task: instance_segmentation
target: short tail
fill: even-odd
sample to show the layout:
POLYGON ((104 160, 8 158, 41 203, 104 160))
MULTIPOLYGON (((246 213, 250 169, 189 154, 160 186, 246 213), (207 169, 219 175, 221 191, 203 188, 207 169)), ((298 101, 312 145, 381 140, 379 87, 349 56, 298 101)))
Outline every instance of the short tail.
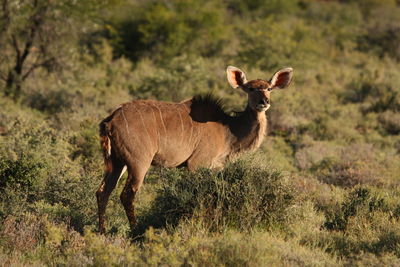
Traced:
POLYGON ((104 119, 99 125, 100 143, 103 154, 103 156, 105 167, 105 171, 108 172, 112 172, 113 168, 113 166, 111 156, 111 147, 110 132, 108 126, 107 119, 104 119))

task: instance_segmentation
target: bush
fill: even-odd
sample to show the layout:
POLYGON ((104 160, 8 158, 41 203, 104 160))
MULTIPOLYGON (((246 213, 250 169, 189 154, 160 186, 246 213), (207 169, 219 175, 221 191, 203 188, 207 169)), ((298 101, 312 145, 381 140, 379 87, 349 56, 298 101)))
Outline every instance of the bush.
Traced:
POLYGON ((149 99, 155 99, 167 101, 173 101, 178 102, 194 95, 209 92, 226 80, 217 77, 210 69, 210 65, 213 63, 198 57, 192 57, 183 56, 174 58, 164 67, 157 67, 153 65, 149 65, 147 61, 142 61, 138 66, 137 71, 142 74, 136 84, 132 85, 129 91, 134 98, 149 99))
POLYGON ((43 240, 44 236, 45 220, 44 218, 40 218, 32 214, 27 213, 17 217, 10 216, 3 220, 1 225, 0 232, 0 243, 4 249, 8 252, 17 251, 27 251, 35 249, 43 240))
POLYGON ((384 199, 377 196, 373 195, 369 189, 365 188, 357 188, 348 195, 347 199, 341 206, 334 214, 328 214, 328 218, 324 225, 326 229, 333 230, 345 230, 348 224, 351 217, 357 216, 361 216, 377 210, 383 211, 387 211, 388 207, 384 199))
POLYGON ((75 152, 74 150, 71 156, 75 161, 81 155, 84 161, 91 161, 99 159, 98 155, 100 154, 100 148, 98 138, 99 140, 98 133, 98 125, 92 121, 86 120, 81 123, 81 131, 76 134, 76 135, 72 137, 70 142, 75 145, 75 152))
POLYGON ((354 81, 348 85, 346 92, 343 97, 344 103, 363 103, 363 112, 381 112, 389 110, 396 112, 400 111, 400 95, 397 86, 395 85, 376 82, 371 80, 372 78, 359 77, 361 78, 354 81))
MULTIPOLYGON (((217 1, 203 1, 193 0, 187 1, 175 0, 168 3, 159 1, 151 1, 138 4, 131 8, 125 18, 121 20, 121 16, 110 23, 106 29, 107 34, 110 38, 114 46, 115 51, 117 55, 124 55, 136 61, 144 56, 152 58, 159 62, 167 62, 174 56, 190 53, 205 56, 209 56, 221 51, 227 37, 225 37, 229 31, 225 31, 223 27, 225 11, 217 1), (140 14, 137 10, 141 10, 140 14)), ((123 12, 127 13, 125 9, 123 12)))
POLYGON ((372 185, 382 187, 389 187, 397 184, 395 176, 399 166, 394 161, 398 160, 394 150, 385 154, 378 154, 379 148, 375 146, 360 143, 346 146, 339 146, 335 143, 323 142, 315 142, 300 149, 296 152, 295 156, 297 161, 298 167, 309 172, 321 181, 328 184, 343 187, 351 188, 357 185, 372 185))
POLYGON ((46 113, 53 114, 63 111, 68 111, 70 112, 73 105, 74 99, 76 102, 75 94, 69 92, 63 89, 61 90, 54 90, 42 92, 36 92, 32 93, 29 97, 29 101, 28 105, 33 108, 46 113))
POLYGON ((260 166, 250 160, 240 160, 229 165, 223 170, 217 172, 205 169, 192 173, 185 170, 168 170, 165 175, 163 183, 153 204, 151 212, 144 221, 156 218, 156 222, 152 221, 154 226, 162 226, 166 224, 177 225, 182 219, 195 218, 199 220, 212 230, 222 230, 227 227, 244 230, 249 230, 255 227, 271 227, 283 224, 290 218, 289 208, 293 205, 296 196, 294 190, 285 180, 281 172, 271 169, 267 166, 260 166))
POLYGON ((23 155, 18 160, 6 159, 4 158, 0 160, 0 189, 4 190, 8 187, 15 188, 20 188, 29 191, 39 179, 41 171, 45 167, 44 163, 33 160, 23 155))
POLYGON ((323 42, 311 26, 305 24, 303 20, 293 19, 287 19, 283 20, 276 16, 270 16, 266 18, 255 22, 247 27, 239 28, 240 39, 241 43, 237 53, 236 60, 244 63, 251 68, 257 67, 266 70, 274 71, 284 66, 291 66, 295 68, 300 64, 309 66, 313 65, 314 60, 323 54, 325 46, 322 44, 317 45, 316 42, 323 42))
POLYGON ((279 1, 273 0, 266 1, 260 0, 245 0, 247 1, 239 0, 230 0, 226 1, 229 9, 234 11, 245 16, 249 16, 264 17, 271 14, 280 15, 284 15, 294 13, 298 10, 298 0, 283 0, 279 1))
POLYGON ((319 241, 321 246, 326 247, 331 253, 351 259, 361 253, 372 253, 375 255, 397 257, 400 255, 400 237, 398 233, 400 226, 399 221, 393 217, 396 207, 389 203, 390 199, 387 195, 383 197, 382 195, 369 188, 357 188, 348 194, 347 199, 338 207, 325 213, 327 218, 324 226, 329 232, 329 234, 322 234, 319 241))
POLYGON ((400 62, 400 49, 398 45, 400 38, 400 34, 399 13, 400 9, 398 6, 398 1, 392 0, 381 1, 369 0, 368 3, 359 3, 364 7, 364 11, 368 10, 367 13, 370 18, 365 25, 364 34, 360 35, 357 43, 358 49, 364 52, 371 52, 381 57, 387 56, 400 62), (376 15, 381 18, 376 19, 376 15))
POLYGON ((378 115, 378 120, 380 124, 383 129, 383 134, 397 135, 400 134, 400 115, 398 112, 394 112, 389 110, 382 113, 378 115))

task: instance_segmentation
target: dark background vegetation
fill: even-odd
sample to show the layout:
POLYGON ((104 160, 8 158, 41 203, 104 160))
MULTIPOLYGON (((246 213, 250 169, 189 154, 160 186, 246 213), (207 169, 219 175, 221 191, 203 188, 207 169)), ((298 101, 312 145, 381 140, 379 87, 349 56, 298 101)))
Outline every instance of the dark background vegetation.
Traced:
POLYGON ((153 265, 314 266, 353 266, 400 265, 400 2, 395 0, 354 0, 328 1, 306 0, 227 0, 221 1, 175 0, 153 1, 127 0, 0 0, 0 262, 10 265, 153 265), (273 92, 271 109, 267 111, 269 123, 267 137, 258 152, 244 157, 220 171, 200 170, 192 174, 184 170, 152 168, 138 197, 138 228, 132 234, 118 199, 122 181, 112 196, 107 213, 109 222, 106 236, 97 235, 95 192, 100 182, 103 168, 97 133, 98 122, 120 103, 139 98, 180 101, 199 93, 211 92, 224 99, 227 107, 237 111, 244 108, 246 95, 230 88, 226 81, 225 68, 231 64, 246 71, 248 78, 268 78, 279 68, 291 66, 295 71, 294 81, 288 90, 273 92))

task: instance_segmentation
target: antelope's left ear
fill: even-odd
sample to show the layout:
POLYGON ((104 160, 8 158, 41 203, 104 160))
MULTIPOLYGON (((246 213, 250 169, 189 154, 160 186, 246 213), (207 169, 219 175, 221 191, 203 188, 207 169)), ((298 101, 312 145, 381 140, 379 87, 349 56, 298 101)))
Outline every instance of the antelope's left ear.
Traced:
POLYGON ((285 68, 276 72, 272 77, 270 81, 271 88, 270 89, 270 90, 278 88, 279 89, 283 89, 287 87, 291 83, 293 74, 293 69, 291 68, 285 68))

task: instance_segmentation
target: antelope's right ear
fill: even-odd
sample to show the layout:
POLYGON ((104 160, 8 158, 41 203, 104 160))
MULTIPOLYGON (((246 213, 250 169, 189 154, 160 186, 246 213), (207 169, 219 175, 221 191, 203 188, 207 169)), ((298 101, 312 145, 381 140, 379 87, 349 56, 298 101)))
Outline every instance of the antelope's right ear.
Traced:
POLYGON ((243 71, 233 66, 228 66, 227 71, 227 78, 230 85, 235 89, 240 87, 244 85, 247 81, 246 77, 243 71))

